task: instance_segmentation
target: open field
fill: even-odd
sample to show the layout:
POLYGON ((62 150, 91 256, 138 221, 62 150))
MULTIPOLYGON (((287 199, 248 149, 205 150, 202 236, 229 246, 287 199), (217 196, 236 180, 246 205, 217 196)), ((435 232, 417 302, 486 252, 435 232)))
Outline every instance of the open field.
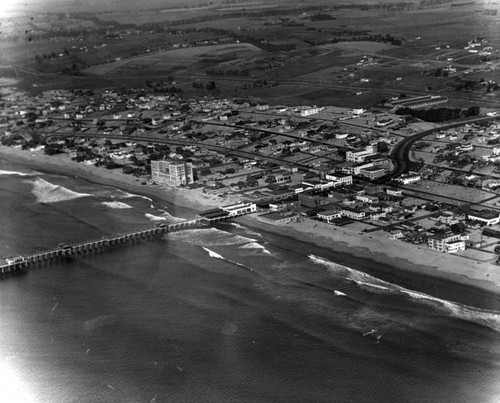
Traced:
POLYGON ((469 106, 476 103, 484 107, 495 108, 499 101, 500 90, 488 93, 480 86, 470 91, 456 91, 466 81, 500 81, 500 32, 495 14, 484 9, 499 9, 494 5, 473 4, 461 7, 452 7, 447 3, 426 9, 413 6, 409 3, 366 1, 363 7, 353 4, 346 6, 318 1, 278 0, 271 3, 255 0, 233 3, 220 0, 208 3, 194 0, 162 2, 158 0, 141 1, 140 7, 128 0, 112 6, 91 1, 96 13, 77 13, 84 6, 74 1, 51 0, 49 4, 33 1, 33 8, 41 11, 43 4, 72 14, 65 17, 40 12, 32 22, 27 14, 18 16, 6 26, 19 34, 16 40, 0 42, 5 67, 10 67, 16 76, 33 83, 59 82, 65 85, 72 81, 97 85, 115 81, 123 85, 161 79, 172 74, 180 88, 188 95, 208 95, 205 89, 196 90, 192 88, 193 81, 214 82, 221 96, 250 96, 277 102, 292 102, 323 105, 341 98, 342 105, 365 107, 375 106, 381 99, 401 94, 416 95, 435 93, 450 97, 450 106, 469 106), (491 48, 488 58, 469 53, 465 46, 478 36, 484 39, 477 49, 491 48), (87 33, 60 35, 75 27, 88 27, 87 33), (198 45, 204 41, 217 43, 219 39, 233 42, 208 47, 198 45), (52 37, 45 37, 50 26, 58 27, 52 37), (450 74, 435 74, 438 70, 450 68, 450 74), (318 19, 312 18, 317 14, 323 15, 318 19), (272 81, 272 87, 264 81, 272 81))
POLYGON ((138 68, 162 71, 164 72, 181 66, 185 66, 200 63, 213 64, 214 61, 232 60, 241 56, 256 55, 262 52, 252 44, 239 43, 241 44, 229 44, 177 49, 166 51, 162 51, 113 62, 102 65, 93 66, 85 71, 92 74, 103 75, 111 73, 116 73, 116 70, 121 70, 117 73, 124 73, 125 69, 129 71, 138 68))

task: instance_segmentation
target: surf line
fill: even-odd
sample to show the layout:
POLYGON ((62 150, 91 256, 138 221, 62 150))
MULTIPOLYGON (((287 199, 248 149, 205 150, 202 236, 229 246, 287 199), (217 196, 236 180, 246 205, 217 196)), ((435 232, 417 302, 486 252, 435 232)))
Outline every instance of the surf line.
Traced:
POLYGON ((228 262, 232 264, 243 268, 253 273, 255 273, 253 269, 252 268, 226 258, 219 254, 207 248, 202 246, 203 249, 208 253, 210 257, 220 259, 228 262))

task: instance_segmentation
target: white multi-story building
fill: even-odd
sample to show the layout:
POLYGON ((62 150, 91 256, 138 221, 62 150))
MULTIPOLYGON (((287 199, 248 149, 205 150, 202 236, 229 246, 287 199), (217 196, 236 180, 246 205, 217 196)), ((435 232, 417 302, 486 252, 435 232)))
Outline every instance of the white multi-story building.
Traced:
POLYGON ((465 250, 465 240, 469 239, 468 235, 458 234, 448 234, 444 235, 432 236, 428 238, 428 246, 432 249, 443 252, 450 253, 455 253, 460 250, 465 250))
POLYGON ((328 181, 333 182, 333 187, 346 186, 352 185, 353 182, 352 175, 334 174, 326 174, 325 179, 328 181))
POLYGON ((155 183, 176 186, 189 184, 194 182, 192 164, 181 160, 159 160, 155 161, 151 161, 152 179, 155 183))
POLYGON ((364 148, 365 149, 353 151, 347 151, 346 154, 346 161, 354 162, 359 163, 364 162, 365 158, 369 156, 377 154, 376 153, 376 152, 373 145, 369 145, 364 148))

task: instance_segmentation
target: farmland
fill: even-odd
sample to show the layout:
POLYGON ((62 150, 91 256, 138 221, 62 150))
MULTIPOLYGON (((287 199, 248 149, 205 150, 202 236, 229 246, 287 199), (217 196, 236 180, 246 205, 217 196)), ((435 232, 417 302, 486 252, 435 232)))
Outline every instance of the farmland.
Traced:
POLYGON ((104 4, 96 5, 95 12, 83 12, 78 2, 64 2, 66 16, 41 11, 33 21, 27 13, 16 13, 15 18, 4 22, 0 49, 5 56, 4 75, 13 77, 22 74, 20 86, 29 89, 35 75, 44 86, 51 86, 54 81, 62 83, 76 81, 94 86, 127 85, 173 77, 179 89, 190 95, 207 95, 206 82, 212 82, 220 95, 267 99, 271 102, 328 103, 340 97, 345 106, 375 106, 380 100, 402 94, 415 95, 434 93, 447 96, 453 106, 466 107, 476 103, 492 108, 499 102, 495 85, 482 85, 500 81, 500 35, 493 5, 476 3, 454 8, 448 3, 426 7, 419 3, 367 2, 362 6, 333 5, 319 2, 216 1, 208 3, 192 0, 165 3, 151 0, 136 8, 133 2, 126 1, 111 10, 104 4), (467 47, 479 37, 473 48, 467 47), (202 83, 193 88, 195 80, 202 83))

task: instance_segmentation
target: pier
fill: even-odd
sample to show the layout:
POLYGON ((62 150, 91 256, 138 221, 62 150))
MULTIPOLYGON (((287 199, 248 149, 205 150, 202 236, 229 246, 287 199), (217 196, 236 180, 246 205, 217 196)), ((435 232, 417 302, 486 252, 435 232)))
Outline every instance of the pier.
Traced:
POLYGON ((148 241, 160 239, 168 233, 182 230, 200 228, 206 228, 218 222, 226 221, 230 218, 228 214, 218 214, 220 215, 208 217, 202 217, 170 224, 162 224, 152 228, 147 229, 124 234, 110 236, 99 239, 76 244, 61 244, 57 248, 39 253, 7 259, 7 263, 0 265, 0 276, 24 272, 29 268, 38 265, 50 263, 102 252, 113 247, 130 245, 138 241, 148 241))

